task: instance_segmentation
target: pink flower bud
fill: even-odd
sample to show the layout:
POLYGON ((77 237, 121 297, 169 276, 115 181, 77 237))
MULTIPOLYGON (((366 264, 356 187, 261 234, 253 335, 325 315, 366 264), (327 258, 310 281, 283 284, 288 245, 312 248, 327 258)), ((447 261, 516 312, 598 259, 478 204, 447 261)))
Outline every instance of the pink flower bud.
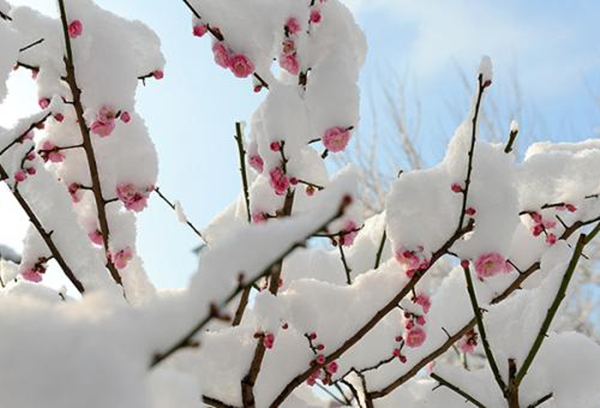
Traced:
POLYGON ((322 18, 321 12, 318 10, 312 10, 310 14, 310 19, 308 20, 312 23, 317 24, 321 22, 322 18))
POLYGON ((193 35, 197 37, 201 37, 205 35, 207 31, 207 26, 203 24, 195 24, 193 28, 193 35))
POLYGON ((470 207, 465 210, 465 214, 469 216, 472 216, 476 214, 476 210, 472 207, 470 207))
POLYGON ((14 174, 14 178, 16 182, 22 182, 26 180, 27 179, 27 175, 23 170, 19 170, 14 174))
POLYGON ((161 70, 157 70, 152 73, 153 77, 157 80, 160 80, 164 78, 164 72, 161 70))
POLYGON ((551 246, 557 243, 557 238, 555 234, 548 234, 546 238, 546 243, 550 245, 551 246))
POLYGON ((79 20, 75 20, 70 23, 68 27, 69 36, 72 40, 78 37, 82 34, 83 30, 83 25, 81 21, 79 20))
POLYGON ((125 111, 120 114, 120 118, 122 122, 127 123, 129 123, 131 119, 131 117, 129 113, 125 111))
POLYGON ((50 104, 50 99, 46 98, 43 98, 39 100, 38 103, 41 108, 44 109, 48 108, 50 104))

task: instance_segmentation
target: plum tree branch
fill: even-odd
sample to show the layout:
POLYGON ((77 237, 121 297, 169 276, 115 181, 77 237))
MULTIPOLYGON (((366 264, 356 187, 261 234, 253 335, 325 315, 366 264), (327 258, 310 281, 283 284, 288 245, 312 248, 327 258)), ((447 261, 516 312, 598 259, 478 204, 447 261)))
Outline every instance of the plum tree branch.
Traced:
MULTIPOLYGON (((546 316, 538 333, 522 365, 516 375, 515 381, 517 386, 522 382, 540 349, 559 307, 566 295, 566 291, 572 276, 576 268, 585 246, 589 242, 587 234, 581 234, 577 242, 575 249, 554 300, 547 312, 546 316)), ((593 238, 597 234, 600 229, 600 224, 599 223, 589 236, 593 238)))
POLYGON ((467 401, 480 408, 486 408, 486 406, 484 405, 475 398, 469 394, 465 391, 451 383, 442 377, 435 373, 431 373, 430 375, 432 379, 436 380, 439 384, 439 386, 444 386, 448 388, 465 399, 467 401))
MULTIPOLYGON (((82 137, 92 184, 93 195, 94 195, 100 228, 102 236, 104 249, 107 255, 109 253, 109 236, 110 232, 102 189, 97 162, 89 130, 84 115, 84 110, 81 98, 81 91, 77 83, 72 48, 69 33, 69 25, 64 0, 58 0, 65 44, 66 48, 66 56, 64 59, 66 71, 66 77, 64 78, 69 87, 73 97, 73 105, 75 109, 78 120, 77 120, 82 137)), ((122 279, 112 260, 107 256, 107 267, 112 277, 118 285, 123 285, 122 279)))
POLYGON ((469 297, 474 314, 478 329, 485 353, 495 380, 503 394, 506 395, 507 391, 507 388, 499 369, 487 337, 481 309, 478 303, 476 294, 471 275, 470 268, 464 264, 463 269, 467 286, 469 297))
MULTIPOLYGON (((21 194, 16 186, 10 190, 15 198, 27 215, 31 223, 40 235, 50 251, 53 257, 59 265, 65 275, 69 280, 82 295, 85 291, 85 288, 79 279, 75 275, 60 252, 52 237, 52 232, 47 232, 33 210, 21 194)), ((0 178, 5 181, 9 177, 4 168, 0 165, 0 178)))
MULTIPOLYGON (((159 187, 155 187, 154 190, 164 203, 165 202, 173 211, 177 211, 175 204, 168 199, 162 192, 159 187)), ((185 224, 201 239, 205 242, 206 242, 205 238, 204 237, 197 227, 190 221, 186 218, 186 220, 185 224)))

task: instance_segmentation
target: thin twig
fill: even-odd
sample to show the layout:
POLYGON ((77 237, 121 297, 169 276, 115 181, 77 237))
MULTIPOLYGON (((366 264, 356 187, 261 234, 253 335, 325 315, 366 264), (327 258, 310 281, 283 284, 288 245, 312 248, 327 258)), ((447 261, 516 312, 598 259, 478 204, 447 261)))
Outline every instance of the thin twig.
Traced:
POLYGON ((44 42, 44 38, 41 38, 36 41, 32 43, 31 43, 24 47, 18 50, 21 53, 38 45, 44 42))
MULTIPOLYGON (((33 210, 21 194, 16 186, 11 190, 15 198, 27 215, 30 221, 45 242, 53 257, 57 262, 65 275, 78 291, 82 294, 86 291, 82 283, 78 280, 60 252, 52 237, 52 232, 47 232, 33 210)), ((8 175, 3 167, 0 165, 0 177, 4 180, 8 179, 8 175)))
POLYGON ((347 284, 350 285, 352 284, 351 275, 351 269, 348 264, 345 255, 342 243, 341 242, 336 246, 338 246, 340 254, 341 261, 343 265, 346 277, 347 284))
POLYGON ((479 73, 478 80, 478 90, 474 113, 472 120, 472 129, 471 142, 468 154, 468 160, 467 173, 462 192, 463 196, 461 212, 457 230, 463 229, 466 213, 467 203, 470 186, 473 167, 474 152, 477 136, 477 126, 483 94, 486 87, 483 81, 483 75, 479 73))
POLYGON ((478 303, 471 275, 469 267, 465 264, 463 268, 469 296, 471 304, 477 324, 478 329, 484 350, 497 384, 504 395, 506 395, 507 389, 506 385, 501 375, 490 345, 488 341, 480 307, 478 303))
POLYGON ((512 152, 514 144, 518 135, 519 131, 518 129, 512 129, 509 134, 509 138, 504 150, 504 153, 508 154, 508 153, 512 152))
POLYGON ((453 391, 457 394, 464 398, 469 402, 480 408, 485 408, 487 407, 472 396, 463 390, 456 386, 451 383, 435 373, 432 373, 429 375, 441 385, 446 387, 453 391))
POLYGON ((541 405, 545 402, 549 400, 553 397, 553 393, 551 392, 552 393, 547 394, 535 402, 527 406, 527 408, 535 408, 541 405))
MULTIPOLYGON (((581 234, 577 242, 575 249, 561 283, 556 296, 552 304, 548 310, 545 318, 528 354, 518 372, 515 379, 517 386, 522 382, 542 345, 547 333, 559 307, 566 295, 566 291, 572 276, 577 266, 580 257, 587 242, 587 238, 586 234, 581 234)), ((600 230, 600 224, 598 224, 595 229, 590 235, 595 234, 600 230)))
POLYGON ((236 141, 237 145, 240 164, 240 172, 242 180, 243 189, 246 207, 247 220, 250 224, 251 220, 250 202, 249 193, 249 188, 246 167, 246 159, 245 161, 246 152, 244 148, 244 143, 243 139, 241 123, 237 121, 235 125, 236 129, 236 134, 234 137, 236 141))
POLYGON ((374 269, 378 268, 380 264, 383 252, 387 238, 387 233, 384 225, 382 237, 376 255, 374 269))
MULTIPOLYGON (((173 211, 177 211, 175 204, 168 199, 162 192, 159 188, 160 187, 155 187, 154 190, 158 195, 173 211)), ((189 221, 186 216, 186 225, 201 239, 206 242, 206 241, 201 233, 197 227, 190 221, 189 221)))
POLYGON ((51 115, 51 113, 48 113, 41 119, 31 123, 24 132, 23 132, 16 138, 6 146, 0 150, 0 156, 4 154, 7 151, 13 146, 19 143, 23 142, 25 136, 33 130, 37 128, 47 120, 51 115))

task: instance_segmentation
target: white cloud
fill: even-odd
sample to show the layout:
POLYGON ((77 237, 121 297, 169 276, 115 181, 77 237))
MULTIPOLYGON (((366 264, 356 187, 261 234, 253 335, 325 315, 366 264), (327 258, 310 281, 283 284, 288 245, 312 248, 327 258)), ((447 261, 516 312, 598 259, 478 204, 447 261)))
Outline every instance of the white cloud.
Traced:
POLYGON ((510 0, 501 2, 457 0, 347 0, 348 4, 356 11, 365 15, 372 13, 385 13, 386 19, 392 18, 398 23, 389 42, 394 43, 392 36, 405 36, 410 38, 408 49, 399 50, 400 58, 407 62, 417 75, 428 78, 450 67, 456 62, 463 66, 475 66, 481 55, 490 55, 497 66, 509 71, 517 67, 522 81, 541 89, 551 83, 554 91, 569 87, 574 80, 580 80, 594 69, 600 68, 600 52, 592 44, 591 38, 600 38, 600 30, 593 20, 594 13, 599 8, 589 4, 576 6, 567 4, 550 6, 542 2, 522 3, 510 0))

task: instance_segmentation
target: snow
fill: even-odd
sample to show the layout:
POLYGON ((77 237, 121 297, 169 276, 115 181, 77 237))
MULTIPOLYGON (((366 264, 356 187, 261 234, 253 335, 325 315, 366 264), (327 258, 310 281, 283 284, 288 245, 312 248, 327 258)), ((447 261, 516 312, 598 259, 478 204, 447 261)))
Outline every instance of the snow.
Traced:
MULTIPOLYGON (((31 225, 25 237, 21 264, 0 259, 0 306, 1 360, 8 369, 0 373, 2 406, 21 407, 120 407, 185 408, 198 406, 203 395, 237 406, 242 405, 241 382, 251 367, 262 334, 274 335, 273 347, 267 347, 254 390, 257 407, 269 406, 294 377, 309 371, 318 354, 328 356, 340 349, 334 380, 376 365, 400 349, 406 363, 396 359, 364 373, 368 391, 379 390, 416 368, 474 318, 460 259, 475 260, 484 253, 498 253, 523 270, 539 262, 541 267, 502 302, 496 301, 518 278, 517 270, 473 282, 491 343, 505 379, 507 358, 523 361, 558 290, 576 237, 548 244, 546 234, 562 235, 566 228, 559 224, 534 237, 532 211, 547 221, 559 216, 568 225, 600 216, 600 143, 595 139, 574 143, 536 143, 529 148, 522 162, 503 152, 503 146, 476 139, 466 206, 471 212, 459 226, 464 194, 452 191, 454 183, 465 189, 478 97, 451 139, 444 159, 432 168, 406 173, 394 181, 383 212, 366 218, 360 202, 360 175, 351 165, 332 175, 322 138, 332 127, 353 132, 360 122, 358 78, 367 53, 366 40, 348 9, 338 0, 310 4, 293 0, 189 0, 200 16, 191 20, 221 31, 225 47, 252 62, 254 72, 268 83, 264 98, 248 122, 247 154, 250 209, 253 220, 248 223, 243 191, 202 230, 206 243, 188 287, 174 290, 157 290, 145 273, 143 259, 136 253, 137 215, 158 180, 158 155, 143 118, 136 112, 135 95, 142 76, 147 83, 159 79, 166 65, 158 36, 143 23, 123 19, 87 0, 65 0, 68 23, 80 19, 84 32, 70 40, 82 114, 72 108, 73 95, 61 77, 66 76, 62 22, 25 7, 10 9, 11 21, 0 21, 0 102, 5 98, 7 76, 17 60, 36 68, 38 98, 51 101, 48 106, 9 129, 0 129, 0 148, 11 146, 0 158, 8 186, 23 197, 69 267, 86 289, 82 296, 69 287, 25 281, 23 273, 51 254, 39 231, 31 225), (472 218, 475 229, 459 238, 390 312, 380 313, 412 281, 394 255, 408 251, 428 259, 472 218), (281 57, 283 39, 293 39, 301 75, 273 67, 281 57), (399 336, 406 340, 411 314, 424 318, 426 338, 421 346, 403 347, 399 336), (241 324, 212 319, 215 309, 223 318, 236 312, 243 287, 255 282, 241 324), (122 287, 115 283, 105 264, 126 248, 132 256, 120 269, 122 287), (97 239, 101 218, 92 188, 101 190, 109 233, 106 248, 97 239), (45 162, 37 155, 24 161, 28 152, 38 152, 48 141, 61 149, 64 159, 45 162), (350 277, 349 283, 337 243, 351 222, 358 231, 353 243, 342 246, 350 277), (281 284, 276 294, 264 289, 272 267, 281 267, 281 284), (155 358, 187 337, 192 341, 155 366, 155 358), (88 135, 100 182, 92 177, 89 152, 80 147, 88 135), (123 185, 131 185, 139 207, 132 208, 121 195, 123 185), (111 121, 109 135, 87 130, 96 121, 111 121), (10 144, 47 116, 44 128, 33 130, 33 138, 10 144), (376 325, 348 348, 348 341, 372 320, 376 325), (270 172, 276 168, 287 185, 279 192, 270 172), (292 37, 285 27, 290 17, 298 20, 299 30, 292 37), (431 311, 416 303, 418 296, 431 296, 431 311), (45 41, 24 52, 18 49, 41 38, 45 41), (29 169, 28 178, 17 183, 15 173, 29 169), (308 21, 312 12, 320 13, 321 21, 308 21), (76 195, 67 188, 80 185, 76 195), (311 344, 305 335, 317 334, 311 344)), ((529 404, 550 391, 555 394, 548 405, 594 407, 600 397, 595 381, 600 375, 600 346, 578 334, 558 331, 554 323, 521 389, 522 404, 529 404)), ((379 407, 464 406, 464 400, 446 388, 431 391, 435 383, 421 372, 375 404, 379 407)), ((433 369, 493 408, 505 404, 486 363, 464 371, 444 355, 433 369)), ((284 401, 284 407, 326 406, 326 400, 303 383, 284 401)), ((491 59, 484 57, 478 70, 485 92, 493 80, 491 59)), ((180 202, 174 202, 178 222, 188 222, 180 202)), ((8 4, 0 0, 0 10, 8 13, 8 4)), ((49 274, 61 271, 52 265, 49 274)))

